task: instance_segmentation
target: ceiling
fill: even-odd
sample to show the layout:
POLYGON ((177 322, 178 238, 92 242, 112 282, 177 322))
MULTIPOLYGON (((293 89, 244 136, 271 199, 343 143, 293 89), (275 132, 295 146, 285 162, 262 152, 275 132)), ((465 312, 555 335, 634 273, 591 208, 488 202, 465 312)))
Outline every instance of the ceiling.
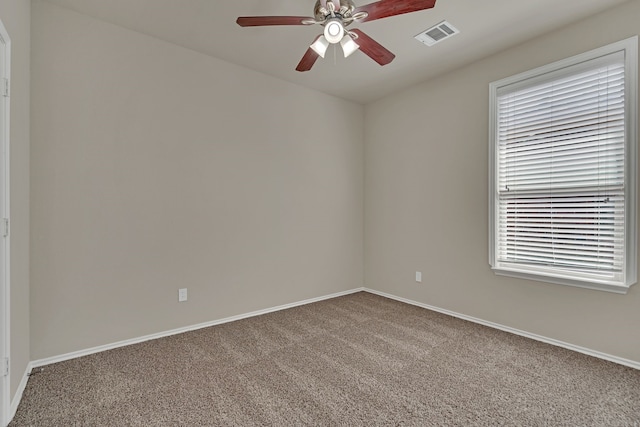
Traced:
MULTIPOLYGON (((499 51, 621 3, 628 0, 438 0, 433 9, 352 25, 350 29, 359 28, 395 54, 397 58, 383 68, 359 51, 345 60, 339 49, 334 53, 331 47, 324 60, 319 59, 311 71, 303 73, 294 70, 311 41, 322 31, 320 26, 290 26, 241 28, 234 22, 238 16, 284 15, 289 16, 313 16, 314 0, 45 0, 51 3, 148 35, 297 84, 359 103, 366 103, 499 51), (459 34, 432 47, 428 47, 412 38, 417 34, 445 19, 459 30, 459 34)), ((356 1, 356 6, 371 3, 375 0, 356 1)))

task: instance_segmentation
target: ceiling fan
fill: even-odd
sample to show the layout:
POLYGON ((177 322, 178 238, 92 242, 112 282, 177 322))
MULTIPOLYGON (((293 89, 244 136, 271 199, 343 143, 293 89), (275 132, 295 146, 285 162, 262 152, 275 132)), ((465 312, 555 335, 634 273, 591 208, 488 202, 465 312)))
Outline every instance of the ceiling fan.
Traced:
POLYGON ((380 65, 386 65, 394 59, 395 55, 374 40, 359 29, 347 30, 348 26, 355 22, 361 23, 407 13, 414 12, 435 7, 436 0, 382 0, 357 8, 352 0, 317 0, 314 9, 314 17, 286 16, 269 16, 239 17, 236 22, 241 27, 287 25, 310 25, 317 24, 324 27, 324 32, 315 39, 296 68, 297 71, 309 71, 313 66, 319 57, 324 58, 326 51, 331 44, 341 44, 345 58, 359 49, 380 65))

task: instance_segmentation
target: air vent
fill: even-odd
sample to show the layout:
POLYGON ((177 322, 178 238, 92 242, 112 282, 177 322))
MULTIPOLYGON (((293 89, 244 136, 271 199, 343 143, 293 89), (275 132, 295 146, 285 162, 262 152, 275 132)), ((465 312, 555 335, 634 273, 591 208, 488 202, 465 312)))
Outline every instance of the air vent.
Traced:
POLYGON ((460 32, 452 25, 446 21, 442 21, 442 22, 426 30, 415 36, 417 40, 429 46, 433 46, 435 44, 453 36, 460 32))

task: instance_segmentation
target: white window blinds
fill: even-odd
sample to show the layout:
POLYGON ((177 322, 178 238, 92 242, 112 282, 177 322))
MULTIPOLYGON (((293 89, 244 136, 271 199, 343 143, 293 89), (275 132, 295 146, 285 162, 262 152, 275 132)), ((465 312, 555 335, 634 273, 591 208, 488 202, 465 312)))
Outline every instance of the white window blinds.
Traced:
POLYGON ((499 261, 514 262, 597 270, 621 271, 624 251, 624 135, 625 131, 624 74, 624 55, 620 52, 598 60, 592 69, 511 92, 498 97, 499 171, 499 261))
POLYGON ((625 275, 630 254, 635 254, 635 239, 629 239, 629 212, 630 178, 635 176, 635 161, 628 162, 630 142, 630 125, 629 78, 627 50, 618 49, 573 62, 565 61, 559 66, 550 66, 493 84, 492 172, 494 176, 492 203, 492 265, 495 270, 509 270, 529 274, 628 287, 625 275), (629 165, 633 165, 634 175, 629 170, 629 165), (634 252, 628 252, 632 243, 634 252))

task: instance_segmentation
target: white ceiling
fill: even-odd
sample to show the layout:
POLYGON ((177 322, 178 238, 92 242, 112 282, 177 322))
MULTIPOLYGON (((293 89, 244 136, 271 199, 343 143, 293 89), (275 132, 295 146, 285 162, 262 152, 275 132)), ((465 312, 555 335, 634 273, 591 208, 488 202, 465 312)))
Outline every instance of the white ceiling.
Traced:
MULTIPOLYGON (((51 3, 218 58, 274 76, 284 80, 360 103, 366 103, 439 74, 522 42, 536 36, 614 6, 626 0, 437 0, 435 8, 360 24, 354 24, 349 28, 359 28, 397 55, 392 63, 382 67, 359 51, 345 60, 339 50, 334 54, 330 48, 324 60, 319 59, 311 71, 299 74, 295 68, 308 46, 321 31, 320 26, 298 26, 241 28, 234 22, 238 16, 286 15, 297 16, 312 16, 315 0, 46 0, 51 3), (432 47, 428 47, 415 40, 412 36, 445 19, 460 30, 460 34, 432 47)), ((371 3, 375 0, 356 1, 357 6, 371 3)))

